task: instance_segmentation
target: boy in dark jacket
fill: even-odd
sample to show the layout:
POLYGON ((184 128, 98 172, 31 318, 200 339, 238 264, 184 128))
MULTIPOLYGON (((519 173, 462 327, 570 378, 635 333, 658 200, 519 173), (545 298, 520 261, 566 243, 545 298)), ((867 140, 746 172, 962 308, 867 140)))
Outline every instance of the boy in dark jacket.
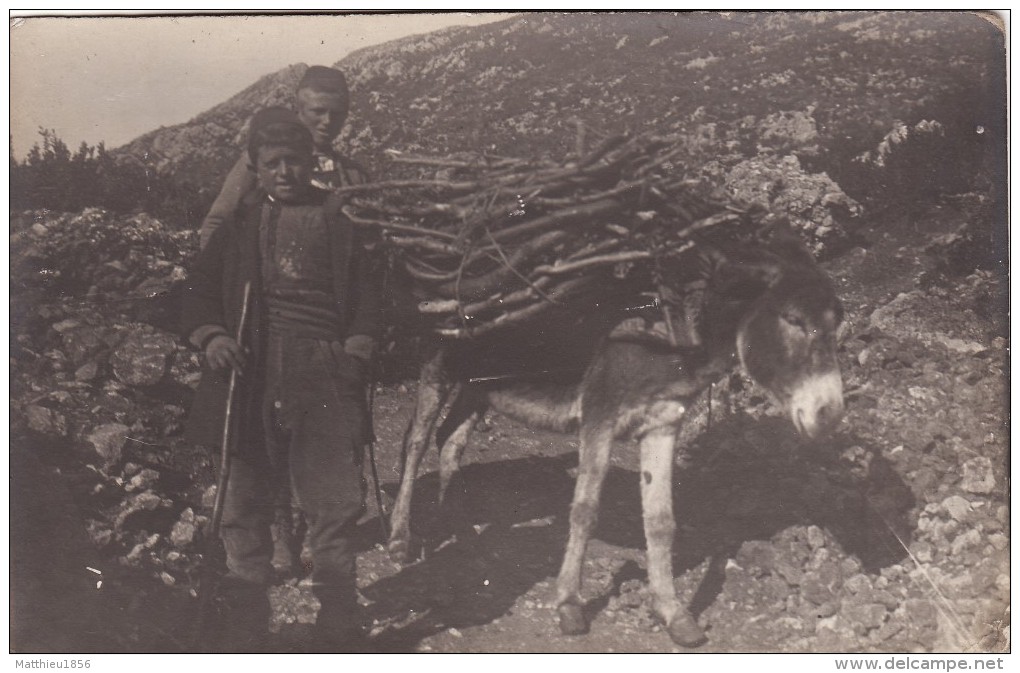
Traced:
MULTIPOLYGON (((313 185, 325 190, 368 182, 366 174, 360 166, 336 149, 335 141, 346 120, 350 104, 350 97, 346 79, 342 72, 330 67, 312 65, 306 70, 295 89, 295 107, 297 118, 312 134, 314 148, 311 181, 313 185)), ((219 194, 202 223, 200 234, 201 247, 205 249, 216 229, 234 216, 242 202, 259 189, 256 168, 245 151, 226 177, 219 194)), ((278 496, 272 531, 275 545, 273 563, 275 569, 285 575, 299 574, 301 570, 301 545, 299 519, 292 510, 289 485, 284 484, 283 490, 278 496)))
POLYGON ((371 432, 366 404, 367 371, 381 323, 379 268, 355 229, 330 205, 330 194, 311 185, 313 138, 292 111, 269 107, 256 114, 251 123, 249 154, 260 188, 243 198, 234 217, 213 232, 190 274, 184 302, 184 327, 187 338, 204 352, 207 362, 187 427, 192 441, 216 446, 222 433, 230 368, 239 372, 242 383, 234 412, 240 415, 239 434, 223 511, 222 532, 229 567, 222 594, 228 607, 229 649, 252 649, 260 645, 268 625, 269 608, 266 589, 272 577, 273 542, 270 532, 275 495, 290 486, 308 522, 313 568, 313 590, 322 605, 315 625, 324 642, 339 648, 354 647, 360 634, 352 534, 365 506, 361 454, 371 432), (242 310, 244 285, 252 283, 248 325, 242 347, 234 339, 242 310))

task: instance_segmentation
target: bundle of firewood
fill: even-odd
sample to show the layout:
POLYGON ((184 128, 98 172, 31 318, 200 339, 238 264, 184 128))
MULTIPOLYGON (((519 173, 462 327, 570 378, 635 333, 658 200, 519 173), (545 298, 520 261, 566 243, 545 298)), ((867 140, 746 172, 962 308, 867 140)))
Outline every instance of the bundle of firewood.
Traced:
POLYGON ((551 161, 462 154, 440 158, 391 153, 394 161, 421 166, 435 172, 432 179, 387 181, 338 189, 344 212, 355 224, 377 228, 417 287, 422 300, 418 310, 434 318, 436 332, 454 338, 478 337, 505 326, 528 321, 613 277, 623 277, 632 269, 664 255, 678 255, 693 247, 695 237, 713 229, 739 224, 749 212, 724 197, 706 193, 700 182, 685 175, 685 148, 680 138, 614 136, 580 158, 561 164, 551 161))

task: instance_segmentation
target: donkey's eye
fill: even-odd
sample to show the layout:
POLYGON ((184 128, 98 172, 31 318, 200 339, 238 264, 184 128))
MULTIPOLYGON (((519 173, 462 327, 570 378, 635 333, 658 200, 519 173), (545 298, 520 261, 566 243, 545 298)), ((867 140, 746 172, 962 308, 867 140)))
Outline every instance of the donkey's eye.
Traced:
POLYGON ((806 324, 804 320, 801 316, 791 313, 785 313, 781 316, 783 321, 801 330, 806 330, 806 324))

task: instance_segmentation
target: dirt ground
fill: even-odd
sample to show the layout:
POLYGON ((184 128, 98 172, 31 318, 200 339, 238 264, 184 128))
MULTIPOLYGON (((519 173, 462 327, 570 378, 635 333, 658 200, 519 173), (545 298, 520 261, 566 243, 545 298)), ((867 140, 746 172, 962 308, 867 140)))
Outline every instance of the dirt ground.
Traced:
MULTIPOLYGON (((674 489, 678 526, 674 563, 677 590, 710 637, 700 652, 1006 651, 1009 647, 1008 353, 997 280, 983 273, 936 283, 924 245, 961 225, 969 209, 948 206, 932 210, 914 223, 907 214, 875 223, 861 234, 860 246, 826 264, 846 305, 848 328, 840 349, 848 415, 836 435, 814 444, 803 443, 757 391, 735 376, 713 389, 711 416, 696 413, 674 489)), ((472 438, 458 500, 443 512, 435 506, 437 454, 430 451, 416 490, 414 518, 424 551, 418 562, 400 568, 387 558, 374 500, 362 525, 358 574, 362 599, 373 622, 373 646, 379 652, 679 652, 649 610, 635 450, 618 446, 604 492, 599 525, 585 562, 584 591, 592 633, 574 638, 559 635, 553 606, 554 582, 564 545, 577 451, 577 439, 533 430, 494 416, 472 438)), ((187 651, 197 603, 194 572, 166 577, 116 566, 90 546, 80 526, 93 483, 54 449, 12 440, 12 470, 19 464, 25 480, 12 486, 12 571, 12 636, 20 651, 187 651), (60 508, 45 505, 39 493, 59 493, 60 508), (96 574, 81 567, 100 568, 108 584, 96 592, 96 574)), ((393 497, 399 475, 399 444, 414 403, 414 382, 380 387, 375 398, 376 458, 384 490, 393 497)), ((274 651, 301 651, 317 609, 306 582, 291 579, 272 588, 274 651)), ((195 499, 213 481, 206 461, 189 455, 177 455, 178 493, 195 499)))

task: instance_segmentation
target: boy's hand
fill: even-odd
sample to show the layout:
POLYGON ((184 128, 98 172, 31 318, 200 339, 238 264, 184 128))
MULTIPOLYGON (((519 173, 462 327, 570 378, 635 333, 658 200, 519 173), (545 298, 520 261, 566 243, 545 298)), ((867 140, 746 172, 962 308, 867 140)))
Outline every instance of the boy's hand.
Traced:
POLYGON ((246 358, 242 348, 233 338, 227 335, 219 335, 212 338, 206 347, 205 352, 206 358, 211 368, 216 369, 233 368, 239 375, 243 375, 246 358))

